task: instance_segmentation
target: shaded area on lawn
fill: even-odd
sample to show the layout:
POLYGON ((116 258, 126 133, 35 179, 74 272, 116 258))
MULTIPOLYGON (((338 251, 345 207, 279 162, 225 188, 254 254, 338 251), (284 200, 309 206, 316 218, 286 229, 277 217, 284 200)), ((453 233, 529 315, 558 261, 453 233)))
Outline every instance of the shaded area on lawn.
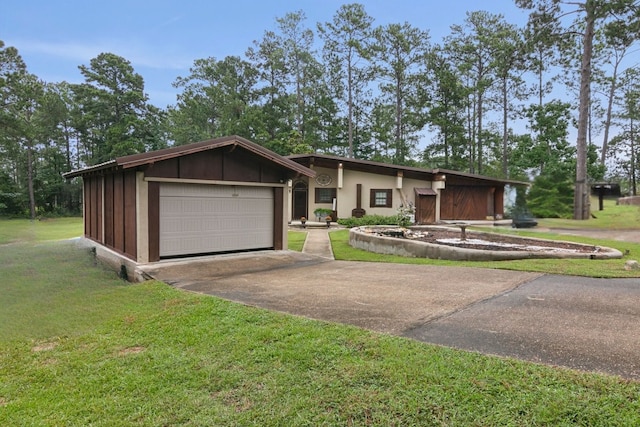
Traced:
POLYGON ((18 324, 0 322, 3 337, 12 336, 11 341, 0 339, 0 423, 4 425, 30 424, 47 425, 368 425, 555 425, 562 424, 603 425, 607 424, 634 425, 640 423, 640 384, 604 376, 576 372, 442 348, 350 327, 280 314, 180 291, 157 282, 132 285, 119 281, 112 272, 93 267, 91 256, 65 243, 0 247, 0 265, 8 267, 9 279, 3 278, 1 296, 12 292, 13 315, 29 307, 29 316, 20 319, 34 328, 8 334, 5 330, 18 324), (42 333, 38 327, 51 322, 51 328, 42 333), (47 303, 57 293, 62 295, 54 304, 47 303))

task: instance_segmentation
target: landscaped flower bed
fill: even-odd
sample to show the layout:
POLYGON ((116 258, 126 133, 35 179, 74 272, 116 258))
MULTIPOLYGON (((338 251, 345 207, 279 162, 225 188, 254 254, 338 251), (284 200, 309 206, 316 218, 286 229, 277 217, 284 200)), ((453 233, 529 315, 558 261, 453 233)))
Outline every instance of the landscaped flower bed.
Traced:
POLYGON ((589 258, 594 259, 621 258, 623 253, 611 248, 560 241, 529 238, 493 233, 472 232, 466 231, 463 236, 462 230, 449 227, 424 227, 408 229, 384 226, 376 227, 369 226, 350 229, 350 244, 355 247, 373 252, 415 257, 423 257, 437 259, 464 260, 504 260, 534 258, 589 258))

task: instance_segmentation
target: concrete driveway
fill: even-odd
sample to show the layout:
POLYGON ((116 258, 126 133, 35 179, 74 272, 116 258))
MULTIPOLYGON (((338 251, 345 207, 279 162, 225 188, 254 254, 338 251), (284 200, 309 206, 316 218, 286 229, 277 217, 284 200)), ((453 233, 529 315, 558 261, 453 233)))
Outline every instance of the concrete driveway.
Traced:
POLYGON ((376 331, 404 336, 431 343, 584 370, 594 370, 640 381, 640 279, 603 280, 484 269, 335 261, 309 254, 288 251, 278 252, 266 251, 243 255, 221 256, 185 261, 162 262, 144 268, 149 275, 181 289, 207 294, 250 305, 316 319, 349 324, 376 331))
POLYGON ((213 295, 237 302, 317 319, 350 324, 371 330, 393 334, 401 334, 435 319, 451 314, 477 302, 512 289, 540 274, 469 268, 460 268, 338 261, 291 251, 266 251, 252 254, 213 257, 196 260, 158 263, 144 269, 148 275, 182 289, 213 295))

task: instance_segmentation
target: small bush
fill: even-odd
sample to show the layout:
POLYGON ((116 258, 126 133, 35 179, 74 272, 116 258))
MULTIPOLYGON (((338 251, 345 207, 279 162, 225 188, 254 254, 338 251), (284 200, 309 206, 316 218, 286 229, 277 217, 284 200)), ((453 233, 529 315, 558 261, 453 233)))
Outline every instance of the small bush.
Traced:
POLYGON ((339 224, 348 228, 372 225, 398 225, 398 217, 395 215, 390 216, 376 215, 365 215, 360 218, 353 217, 347 218, 342 218, 337 221, 339 224))

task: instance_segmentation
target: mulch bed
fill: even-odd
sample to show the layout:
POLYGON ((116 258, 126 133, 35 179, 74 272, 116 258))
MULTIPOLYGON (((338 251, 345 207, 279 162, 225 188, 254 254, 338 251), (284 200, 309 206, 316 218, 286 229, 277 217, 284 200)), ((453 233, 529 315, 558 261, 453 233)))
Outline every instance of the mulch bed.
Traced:
MULTIPOLYGON (((422 241, 430 243, 464 248, 484 250, 503 251, 518 251, 527 250, 527 248, 519 247, 506 246, 506 244, 513 244, 522 246, 553 249, 565 250, 569 250, 582 253, 592 253, 599 250, 594 246, 547 240, 542 240, 530 239, 500 234, 486 233, 477 234, 473 232, 467 231, 466 236, 467 241, 463 241, 449 242, 440 240, 453 239, 461 239, 461 231, 437 230, 415 231, 416 235, 412 233, 410 240, 422 241), (483 244, 474 243, 472 239, 477 239, 485 241, 483 244)), ((403 238, 408 238, 395 235, 394 237, 403 238)))

